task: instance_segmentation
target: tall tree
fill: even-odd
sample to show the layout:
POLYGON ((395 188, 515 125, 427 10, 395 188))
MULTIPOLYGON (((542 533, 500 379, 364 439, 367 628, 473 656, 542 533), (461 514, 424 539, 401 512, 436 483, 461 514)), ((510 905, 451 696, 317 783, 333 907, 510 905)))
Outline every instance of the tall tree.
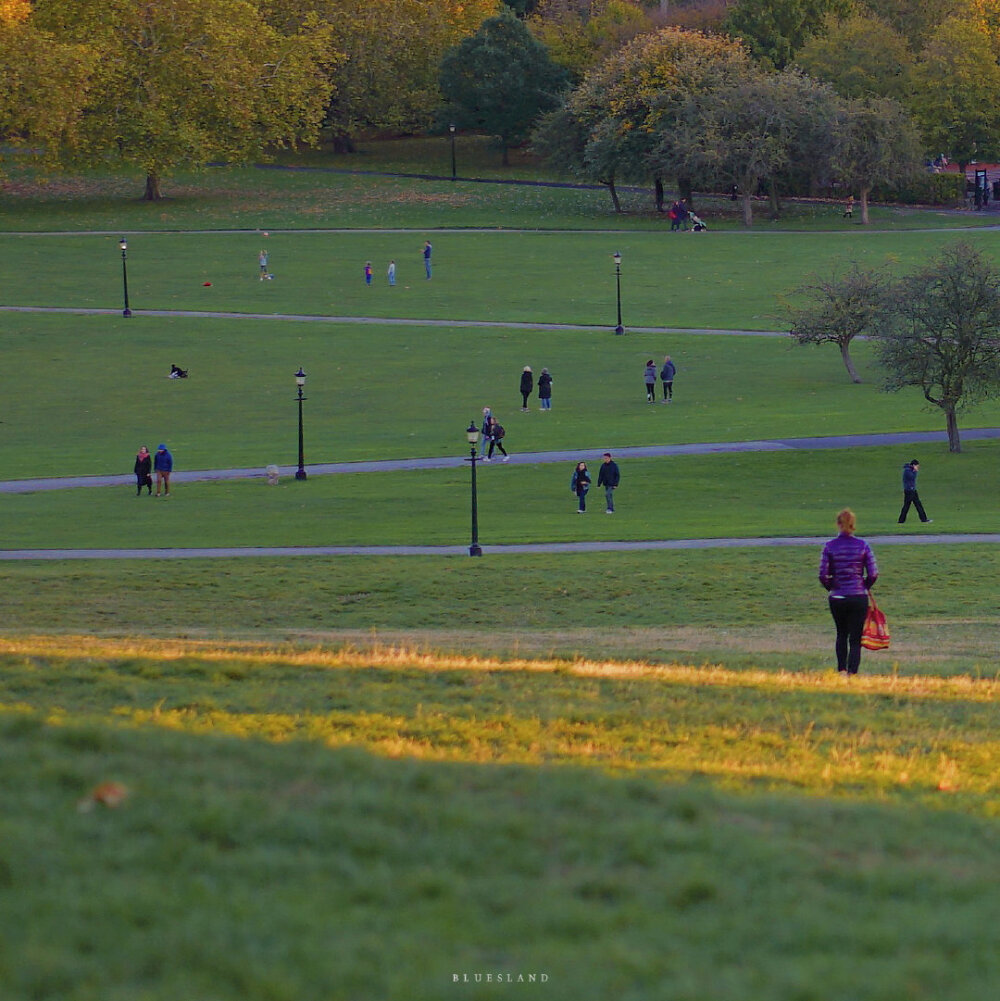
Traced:
POLYGON ((799 345, 832 343, 839 347, 842 360, 853 383, 862 383, 850 354, 851 343, 857 336, 870 335, 875 331, 884 303, 888 278, 882 272, 861 270, 855 264, 846 274, 826 279, 820 279, 797 290, 798 295, 810 296, 812 301, 805 305, 789 307, 790 335, 799 345))
POLYGON ((237 0, 38 0, 34 10, 39 26, 68 43, 83 45, 97 55, 87 80, 85 108, 77 121, 60 136, 55 151, 62 162, 94 164, 116 159, 141 169, 146 175, 145 198, 160 199, 160 179, 166 172, 180 165, 200 165, 217 158, 238 161, 265 155, 269 147, 314 138, 322 118, 327 93, 326 61, 329 57, 328 33, 315 23, 294 36, 285 36, 264 22, 253 3, 237 0))
POLYGON ((921 146, 915 125, 909 115, 900 105, 888 98, 867 98, 848 102, 839 125, 831 136, 835 171, 841 180, 859 192, 862 224, 869 225, 869 197, 872 189, 876 184, 899 182, 919 171, 921 146))
POLYGON ((928 402, 945 412, 950 452, 961 452, 957 413, 982 400, 1000 395, 1000 269, 969 243, 958 243, 942 251, 928 266, 893 283, 878 321, 876 347, 878 358, 885 369, 884 390, 897 391, 906 386, 918 386, 928 402))
POLYGON ((446 53, 441 63, 440 88, 446 103, 443 112, 445 120, 455 122, 459 127, 478 129, 497 137, 502 147, 502 163, 508 165, 508 147, 527 138, 533 125, 542 114, 558 106, 567 81, 566 73, 553 63, 545 48, 510 11, 484 22, 475 35, 465 39, 446 53))
POLYGON ((826 16, 830 13, 846 14, 850 7, 850 0, 736 0, 725 21, 725 27, 729 34, 742 40, 755 58, 774 68, 782 69, 790 62, 809 37, 822 31, 826 16))

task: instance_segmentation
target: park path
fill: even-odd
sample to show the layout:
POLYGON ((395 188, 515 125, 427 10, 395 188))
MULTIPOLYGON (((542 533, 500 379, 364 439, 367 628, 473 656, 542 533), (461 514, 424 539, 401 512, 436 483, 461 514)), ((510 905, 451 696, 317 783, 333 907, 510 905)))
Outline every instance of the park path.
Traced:
MULTIPOLYGON (((908 444, 914 445, 947 441, 945 432, 899 432, 892 433, 770 439, 766 440, 618 447, 606 443, 571 449, 511 454, 510 464, 539 464, 577 462, 583 454, 597 456, 609 449, 617 459, 808 450, 824 450, 908 444)), ((469 461, 463 454, 439 457, 413 458, 308 464, 305 468, 309 476, 436 469, 461 468, 469 461)), ((134 486, 134 475, 130 472, 110 475, 56 477, 0 481, 0 494, 18 494, 85 487, 134 486)), ((258 478, 266 477, 264 467, 178 471, 172 474, 172 481, 177 483, 258 478)), ((963 441, 1000 439, 1000 427, 962 430, 963 441)), ((279 466, 280 476, 294 476, 297 466, 279 466)), ((489 466, 503 465, 498 459, 489 466)))
MULTIPOLYGON (((315 556, 468 556, 468 545, 384 546, 205 547, 145 549, 38 549, 0 550, 0 562, 47 560, 81 560, 247 558, 262 558, 315 556)), ((795 547, 821 547, 829 537, 791 537, 706 538, 659 540, 564 542, 482 545, 483 555, 554 554, 663 550, 687 550, 795 547)), ((866 540, 874 546, 984 544, 1000 544, 1000 533, 985 534, 938 534, 865 536, 866 540)))

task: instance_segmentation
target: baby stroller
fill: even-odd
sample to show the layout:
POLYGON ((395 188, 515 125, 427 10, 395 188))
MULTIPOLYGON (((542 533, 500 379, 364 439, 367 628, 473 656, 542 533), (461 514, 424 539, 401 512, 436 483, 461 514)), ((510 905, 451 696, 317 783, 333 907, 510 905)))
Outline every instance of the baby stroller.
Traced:
POLYGON ((700 232, 707 231, 707 226, 701 218, 692 212, 688 215, 692 224, 692 230, 695 232, 700 232))
POLYGON ((169 378, 173 379, 184 378, 188 378, 188 371, 172 363, 169 378))

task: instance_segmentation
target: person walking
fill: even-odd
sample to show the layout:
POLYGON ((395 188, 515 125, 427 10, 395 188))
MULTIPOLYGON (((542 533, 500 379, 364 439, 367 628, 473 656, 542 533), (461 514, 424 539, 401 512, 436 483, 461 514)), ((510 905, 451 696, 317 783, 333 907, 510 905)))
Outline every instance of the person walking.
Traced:
POLYGON ((538 380, 538 395, 540 402, 540 408, 543 412, 551 410, 551 395, 552 377, 547 368, 543 368, 538 380))
POLYGON ((606 515, 615 513, 614 500, 614 493, 620 482, 620 471, 618 466, 613 460, 610 452, 604 452, 598 478, 598 486, 604 486, 606 501, 606 515))
POLYGON ((853 193, 849 195, 845 203, 845 209, 843 213, 843 218, 848 219, 853 219, 854 199, 853 193))
POLYGON ((644 378, 647 402, 650 403, 655 403, 655 389, 657 378, 657 369, 652 359, 649 359, 646 364, 644 378))
POLYGON ((258 258, 259 268, 259 280, 263 281, 264 279, 268 277, 268 268, 269 256, 267 250, 262 248, 260 251, 258 258))
POLYGON ((520 391, 522 398, 522 403, 521 412, 528 412, 528 399, 533 389, 534 385, 532 370, 529 366, 525 366, 520 377, 520 391))
POLYGON ((486 459, 487 449, 490 441, 489 430, 490 419, 492 414, 491 408, 487 406, 483 408, 481 428, 480 451, 480 459, 486 459))
POLYGON ((373 269, 370 261, 366 261, 364 268, 364 277, 366 286, 371 286, 373 278, 373 269))
POLYGON ((173 466, 173 458, 166 445, 161 443, 158 448, 153 461, 153 465, 156 476, 156 497, 160 496, 162 487, 165 498, 170 496, 170 478, 173 466))
POLYGON ((902 476, 902 483, 904 499, 898 520, 899 525, 905 523, 911 503, 916 509, 919 519, 923 523, 929 523, 933 520, 928 518, 920 500, 916 487, 917 475, 919 471, 919 462, 916 458, 903 465, 902 476))
POLYGON ((829 607, 836 626, 835 648, 838 673, 857 674, 861 657, 861 639, 868 608, 868 593, 878 579, 878 568, 873 554, 867 542, 855 535, 856 515, 846 507, 837 514, 838 535, 824 544, 819 567, 819 580, 829 593, 829 607))
POLYGON ((503 462, 508 462, 510 458, 501 441, 505 436, 505 429, 494 416, 489 418, 489 442, 488 455, 482 460, 489 463, 492 459, 495 446, 504 455, 503 462))
POLYGON ((390 260, 387 271, 387 277, 389 286, 395 286, 396 282, 396 266, 394 260, 390 260))
POLYGON ((674 379, 676 372, 676 367, 668 354, 664 359, 664 363, 660 372, 660 377, 662 382, 663 398, 663 404, 669 404, 672 400, 672 388, 674 379))
POLYGON ((432 274, 432 267, 431 263, 432 249, 432 245, 429 240, 424 242, 423 257, 425 269, 426 279, 430 281, 432 274))
POLYGON ((591 482, 591 478, 585 462, 581 461, 577 463, 571 481, 571 489, 576 495, 578 499, 578 504, 577 513, 586 513, 586 495, 589 490, 591 482))
POLYGON ((134 467, 134 471, 136 476, 137 496, 141 496, 142 487, 146 487, 148 495, 152 493, 152 478, 151 474, 152 464, 152 458, 146 446, 141 446, 137 453, 134 467))

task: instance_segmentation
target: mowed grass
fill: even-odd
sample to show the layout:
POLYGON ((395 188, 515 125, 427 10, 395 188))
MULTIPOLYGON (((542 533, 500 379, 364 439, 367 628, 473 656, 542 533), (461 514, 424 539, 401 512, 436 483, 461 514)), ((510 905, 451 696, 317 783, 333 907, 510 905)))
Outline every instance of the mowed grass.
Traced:
MULTIPOLYGON (((614 517, 605 516, 604 489, 596 486, 600 450, 579 451, 590 465, 594 482, 585 516, 579 515, 570 483, 575 461, 540 464, 494 462, 478 470, 477 485, 480 540, 485 546, 532 542, 710 538, 760 536, 832 535, 835 512, 848 505, 857 511, 861 533, 914 534, 997 531, 995 498, 1000 492, 997 457, 1000 441, 972 442, 961 455, 951 456, 941 444, 920 447, 922 499, 935 524, 923 526, 912 512, 907 526, 896 524, 901 502, 900 470, 914 450, 913 445, 844 450, 746 453, 619 460, 622 473, 614 517)), ((4 548, 166 548, 199 546, 468 545, 470 530, 470 475, 457 461, 453 469, 314 476, 304 483, 287 475, 276 488, 262 478, 173 484, 170 499, 135 494, 134 477, 123 477, 121 486, 43 491, 5 496, 4 548)))
POLYGON ((118 643, 41 639, 3 642, 0 693, 0 882, 5 998, 279 1001, 493 997, 500 987, 485 976, 535 977, 535 993, 548 998, 810 999, 983 999, 1000 972, 992 931, 1000 914, 996 889, 996 681, 986 681, 765 675, 669 666, 451 661, 409 654, 333 655, 314 650, 148 643, 139 638, 118 643), (131 794, 119 808, 77 812, 76 803, 103 781, 123 782, 131 794))
MULTIPOLYGON (((603 325, 613 330, 616 320, 616 279, 612 255, 621 251, 624 326, 787 330, 783 299, 805 282, 846 270, 849 265, 912 270, 958 238, 970 241, 990 256, 1000 252, 998 232, 832 233, 543 233, 497 229, 490 232, 436 232, 416 226, 404 215, 396 232, 287 232, 279 221, 261 227, 268 232, 130 233, 128 267, 130 305, 133 310, 200 310, 257 313, 603 325), (425 238, 432 237, 434 278, 426 282, 421 254, 425 238), (262 247, 268 248, 273 281, 259 282, 257 256, 262 247), (397 286, 389 288, 385 274, 390 258, 397 263, 397 286), (362 267, 372 260, 376 282, 366 287, 362 267)), ((61 235, 3 234, 0 238, 0 267, 5 275, 3 304, 120 309, 123 298, 117 229, 103 235, 80 233, 61 235)), ((147 319, 133 316, 132 328, 147 319)))
MULTIPOLYGON (((940 412, 931 412, 917 391, 881 394, 869 345, 858 344, 853 352, 866 382, 858 387, 849 382, 836 349, 800 348, 784 338, 635 334, 620 339, 604 333, 375 326, 191 319, 0 315, 5 363, 1 370, 0 478, 131 472, 137 446, 169 443, 179 470, 252 467, 297 460, 297 419, 293 373, 303 364, 306 371, 305 446, 307 463, 467 454, 465 428, 489 404, 508 430, 507 447, 513 452, 579 448, 586 459, 606 447, 916 430, 945 433, 940 412), (673 406, 647 406, 642 378, 645 361, 670 352, 678 365, 673 406), (519 375, 525 364, 554 375, 552 411, 520 414, 519 375), (171 362, 190 369, 189 380, 167 380, 171 362)), ((994 401, 961 416, 962 427, 1000 424, 1000 406, 994 401)))
MULTIPOLYGON (((730 670, 828 672, 833 664, 833 633, 825 593, 817 582, 818 545, 775 549, 488 555, 482 558, 369 556, 159 560, 155 559, 0 562, 0 620, 5 636, 81 634, 117 637, 144 636, 152 651, 175 639, 372 648, 393 646, 459 655, 624 660, 725 665, 730 670)), ((995 677, 1000 639, 995 583, 1000 571, 1000 547, 962 544, 950 546, 875 546, 881 575, 877 590, 893 631, 890 651, 864 655, 863 673, 995 677)))

